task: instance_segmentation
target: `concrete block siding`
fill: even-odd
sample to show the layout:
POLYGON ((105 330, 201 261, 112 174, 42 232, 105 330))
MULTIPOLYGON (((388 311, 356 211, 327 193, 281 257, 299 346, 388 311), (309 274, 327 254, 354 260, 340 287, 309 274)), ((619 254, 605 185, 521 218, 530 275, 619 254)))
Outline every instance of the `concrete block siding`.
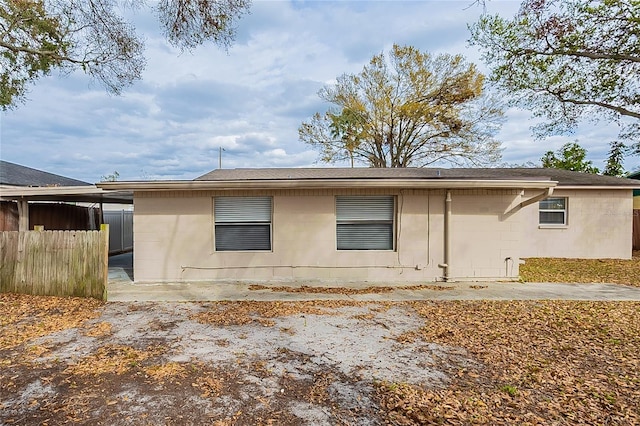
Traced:
MULTIPOLYGON (((369 189, 284 189, 252 191, 176 191, 135 193, 134 226, 135 243, 134 260, 136 282, 233 279, 244 280, 361 280, 375 282, 423 281, 432 282, 442 278, 442 269, 437 266, 444 258, 444 190, 411 189, 407 190, 369 189), (339 195, 394 195, 396 199, 395 232, 395 251, 337 251, 336 246, 335 198, 339 195), (268 252, 215 252, 213 206, 214 196, 228 196, 268 195, 273 197, 272 234, 272 250, 268 252)), ((523 212, 518 212, 503 218, 504 212, 521 192, 516 190, 474 190, 452 190, 452 217, 451 230, 452 252, 450 275, 455 279, 492 280, 517 279, 523 212)))

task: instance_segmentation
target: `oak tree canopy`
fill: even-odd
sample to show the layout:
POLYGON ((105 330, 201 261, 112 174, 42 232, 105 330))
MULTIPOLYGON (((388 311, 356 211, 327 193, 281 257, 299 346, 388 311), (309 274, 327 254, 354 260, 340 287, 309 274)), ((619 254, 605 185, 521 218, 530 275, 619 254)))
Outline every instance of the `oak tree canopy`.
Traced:
POLYGON ((601 120, 620 123, 620 138, 637 141, 640 131, 640 0, 524 0, 518 14, 511 20, 495 15, 485 15, 471 27, 470 43, 482 49, 484 61, 491 67, 490 78, 510 100, 511 104, 531 109, 535 116, 545 120, 533 129, 538 137, 570 132, 583 120, 601 120))
POLYGON ((337 82, 321 89, 318 96, 333 105, 326 113, 317 113, 299 127, 299 138, 320 152, 321 161, 331 163, 346 161, 377 167, 420 167, 443 161, 458 165, 487 165, 496 163, 501 157, 500 143, 494 139, 502 119, 502 110, 497 102, 483 94, 484 76, 460 55, 432 55, 410 46, 394 45, 390 53, 375 55, 359 74, 345 74, 337 78, 337 82))

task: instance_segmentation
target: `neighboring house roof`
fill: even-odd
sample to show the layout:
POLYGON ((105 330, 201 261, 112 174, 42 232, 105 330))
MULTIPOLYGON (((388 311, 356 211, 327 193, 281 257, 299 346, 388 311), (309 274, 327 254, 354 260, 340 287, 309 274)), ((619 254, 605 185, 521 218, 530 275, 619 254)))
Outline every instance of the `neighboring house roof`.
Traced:
POLYGON ((48 187, 71 186, 91 186, 91 184, 86 182, 46 172, 28 167, 5 161, 0 160, 0 185, 7 186, 30 187, 48 187))
POLYGON ((133 194, 129 192, 107 192, 89 183, 0 160, 0 200, 54 201, 59 202, 88 202, 92 203, 105 202, 131 204, 133 199, 133 194))
POLYGON ((520 180, 551 181, 558 182, 558 186, 607 186, 618 187, 639 186, 638 182, 627 179, 556 169, 544 168, 387 168, 263 168, 261 169, 218 169, 196 178, 195 181, 242 181, 269 180, 362 179, 412 179, 479 180, 487 181, 498 180, 509 180, 516 181, 520 180))

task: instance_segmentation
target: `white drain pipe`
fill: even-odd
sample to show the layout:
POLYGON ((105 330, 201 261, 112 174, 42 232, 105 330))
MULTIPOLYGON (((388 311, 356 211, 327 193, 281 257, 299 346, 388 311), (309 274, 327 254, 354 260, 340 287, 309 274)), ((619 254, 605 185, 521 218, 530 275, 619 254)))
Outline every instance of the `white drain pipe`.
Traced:
POLYGON ((452 210, 451 207, 452 202, 451 191, 446 189, 445 205, 444 220, 444 259, 443 263, 438 265, 439 267, 443 269, 443 281, 450 281, 450 274, 451 252, 451 239, 450 230, 452 210))

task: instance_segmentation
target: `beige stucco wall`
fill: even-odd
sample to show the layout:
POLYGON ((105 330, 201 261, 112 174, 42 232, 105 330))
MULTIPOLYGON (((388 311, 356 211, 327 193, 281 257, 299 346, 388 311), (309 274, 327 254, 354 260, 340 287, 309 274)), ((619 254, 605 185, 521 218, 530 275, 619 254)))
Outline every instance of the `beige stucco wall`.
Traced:
POLYGON ((519 198, 520 191, 502 191, 468 190, 466 191, 454 191, 452 198, 452 276, 462 280, 467 279, 472 280, 517 278, 519 274, 518 268, 520 255, 521 225, 521 212, 517 210, 505 216, 505 211, 510 207, 513 201, 519 198))
MULTIPOLYGON (((413 190, 393 191, 371 190, 276 190, 261 192, 199 192, 134 193, 134 272, 136 282, 228 279, 251 280, 364 280, 373 282, 436 281, 442 277, 442 269, 437 266, 444 260, 444 190, 413 190), (336 251, 335 195, 383 195, 397 196, 396 233, 396 251, 336 251), (273 195, 272 252, 214 252, 213 199, 215 195, 273 195)), ((451 232, 452 250, 450 276, 460 279, 494 279, 517 278, 518 270, 520 219, 519 212, 506 217, 502 214, 520 191, 469 190, 452 192, 452 213, 451 232)))
POLYGON ((633 203, 631 190, 564 190, 560 188, 554 191, 553 197, 568 197, 568 216, 567 225, 559 227, 540 226, 538 218, 538 204, 536 203, 523 209, 523 228, 522 257, 600 258, 613 258, 630 259, 632 252, 632 213, 633 203))

